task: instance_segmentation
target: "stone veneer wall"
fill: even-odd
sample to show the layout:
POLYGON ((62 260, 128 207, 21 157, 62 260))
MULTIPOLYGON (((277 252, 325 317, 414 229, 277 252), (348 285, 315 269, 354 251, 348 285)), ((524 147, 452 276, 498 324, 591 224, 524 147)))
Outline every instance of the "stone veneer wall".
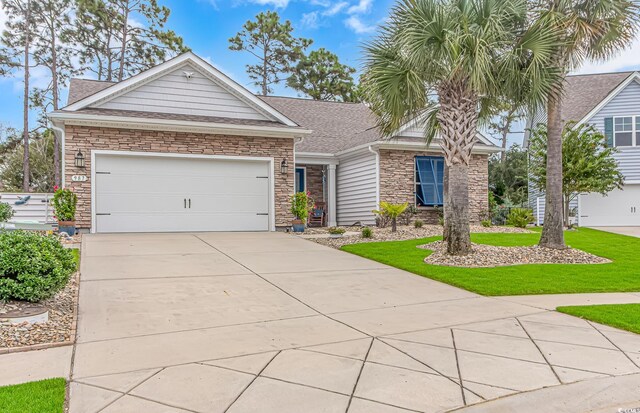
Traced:
POLYGON ((317 202, 324 202, 323 193, 323 184, 322 180, 323 174, 323 165, 301 165, 306 167, 306 172, 307 180, 306 184, 308 193, 309 191, 312 198, 317 202))
POLYGON ((78 204, 76 218, 77 228, 91 228, 91 150, 106 150, 190 154, 273 157, 275 164, 275 221, 277 226, 289 226, 293 217, 290 212, 290 196, 293 192, 294 180, 294 168, 290 167, 287 175, 280 174, 280 163, 283 158, 293 165, 293 139, 282 138, 248 137, 179 132, 106 128, 82 126, 66 126, 65 159, 66 165, 65 184, 78 195, 78 204), (74 157, 80 148, 85 156, 85 169, 74 167, 74 157), (84 182, 71 182, 72 175, 86 175, 89 179, 84 182))
MULTIPOLYGON (((415 202, 415 191, 414 160, 416 156, 442 156, 442 153, 433 153, 397 150, 380 150, 380 200, 394 203, 415 202)), ((470 217, 471 222, 479 222, 488 210, 488 155, 473 155, 470 162, 469 177, 470 217)), ((434 208, 421 207, 417 217, 431 224, 437 224, 438 216, 434 208)))

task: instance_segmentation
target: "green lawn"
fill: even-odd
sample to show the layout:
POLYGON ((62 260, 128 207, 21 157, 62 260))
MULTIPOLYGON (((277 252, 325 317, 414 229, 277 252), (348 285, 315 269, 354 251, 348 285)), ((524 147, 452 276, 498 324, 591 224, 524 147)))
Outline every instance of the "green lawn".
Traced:
MULTIPOLYGON (((583 228, 575 231, 566 231, 565 236, 568 245, 613 260, 611 264, 546 264, 524 265, 488 268, 462 268, 428 265, 423 260, 431 252, 415 247, 441 238, 435 237, 416 240, 352 244, 341 247, 345 251, 405 270, 485 295, 506 295, 640 291, 640 238, 619 235, 590 229, 583 228)), ((540 235, 539 231, 529 234, 472 234, 472 242, 500 246, 516 246, 533 245, 537 243, 540 235)))
POLYGON ((61 378, 55 378, 12 386, 0 387, 0 411, 3 413, 62 413, 64 408, 66 385, 65 379, 61 378))
POLYGON ((640 304, 618 304, 614 305, 598 305, 558 307, 557 310, 564 313, 583 318, 599 323, 626 330, 640 334, 640 304))

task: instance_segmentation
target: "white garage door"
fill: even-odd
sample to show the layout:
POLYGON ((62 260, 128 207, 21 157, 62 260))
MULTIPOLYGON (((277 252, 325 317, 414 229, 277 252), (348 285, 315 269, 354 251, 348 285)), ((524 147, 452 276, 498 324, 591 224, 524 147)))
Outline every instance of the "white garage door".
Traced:
POLYGON ((95 232, 162 232, 185 231, 267 231, 270 227, 270 163, 265 161, 200 158, 184 158, 160 156, 141 156, 97 154, 95 160, 95 208, 95 232))
POLYGON ((611 192, 606 196, 595 194, 580 195, 580 226, 640 226, 640 185, 625 185, 623 190, 615 190, 611 192))

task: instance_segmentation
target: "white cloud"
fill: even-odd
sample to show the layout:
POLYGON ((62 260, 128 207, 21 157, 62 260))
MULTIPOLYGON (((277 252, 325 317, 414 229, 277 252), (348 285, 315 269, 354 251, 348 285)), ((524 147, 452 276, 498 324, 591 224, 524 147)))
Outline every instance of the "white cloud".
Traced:
POLYGON ((373 0, 359 0, 358 4, 352 6, 347 10, 348 14, 360 14, 367 13, 370 9, 372 5, 373 1, 373 0))
POLYGON ((343 2, 338 2, 332 5, 325 10, 322 14, 324 16, 333 16, 339 13, 348 6, 347 2, 341 1, 343 2))
POLYGON ((599 73, 613 72, 627 70, 640 70, 640 61, 637 56, 640 56, 640 36, 634 40, 631 46, 614 57, 604 62, 586 62, 574 73, 578 74, 599 73))
POLYGON ((319 24, 318 19, 318 13, 319 12, 316 11, 308 13, 303 13, 301 21, 301 25, 304 27, 309 28, 317 28, 319 24))
POLYGON ((287 7, 289 3, 289 0, 250 0, 254 3, 261 5, 267 5, 272 6, 276 8, 281 8, 283 9, 287 7))
POLYGON ((345 24, 348 28, 352 29, 355 33, 360 34, 370 33, 376 30, 376 27, 374 26, 367 25, 360 20, 357 16, 352 16, 345 20, 345 24))

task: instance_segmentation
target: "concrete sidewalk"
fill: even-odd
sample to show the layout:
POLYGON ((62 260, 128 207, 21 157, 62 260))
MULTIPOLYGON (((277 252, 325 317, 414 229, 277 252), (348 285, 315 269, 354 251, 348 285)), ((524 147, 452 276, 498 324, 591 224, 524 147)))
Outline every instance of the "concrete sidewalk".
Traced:
MULTIPOLYGON (((576 384, 585 397, 619 383, 633 390, 640 381, 640 336, 546 310, 545 304, 514 299, 484 297, 281 233, 208 233, 204 234, 163 234, 93 235, 84 237, 79 324, 71 387, 70 413, 223 412, 299 413, 308 412, 392 413, 449 411, 478 405, 478 411, 516 411, 510 406, 523 406, 521 400, 544 411, 546 400, 574 399, 576 384)), ((640 391, 635 401, 606 391, 605 402, 617 409, 640 407, 640 391)), ((554 404, 554 412, 589 412, 580 404, 554 404)))

